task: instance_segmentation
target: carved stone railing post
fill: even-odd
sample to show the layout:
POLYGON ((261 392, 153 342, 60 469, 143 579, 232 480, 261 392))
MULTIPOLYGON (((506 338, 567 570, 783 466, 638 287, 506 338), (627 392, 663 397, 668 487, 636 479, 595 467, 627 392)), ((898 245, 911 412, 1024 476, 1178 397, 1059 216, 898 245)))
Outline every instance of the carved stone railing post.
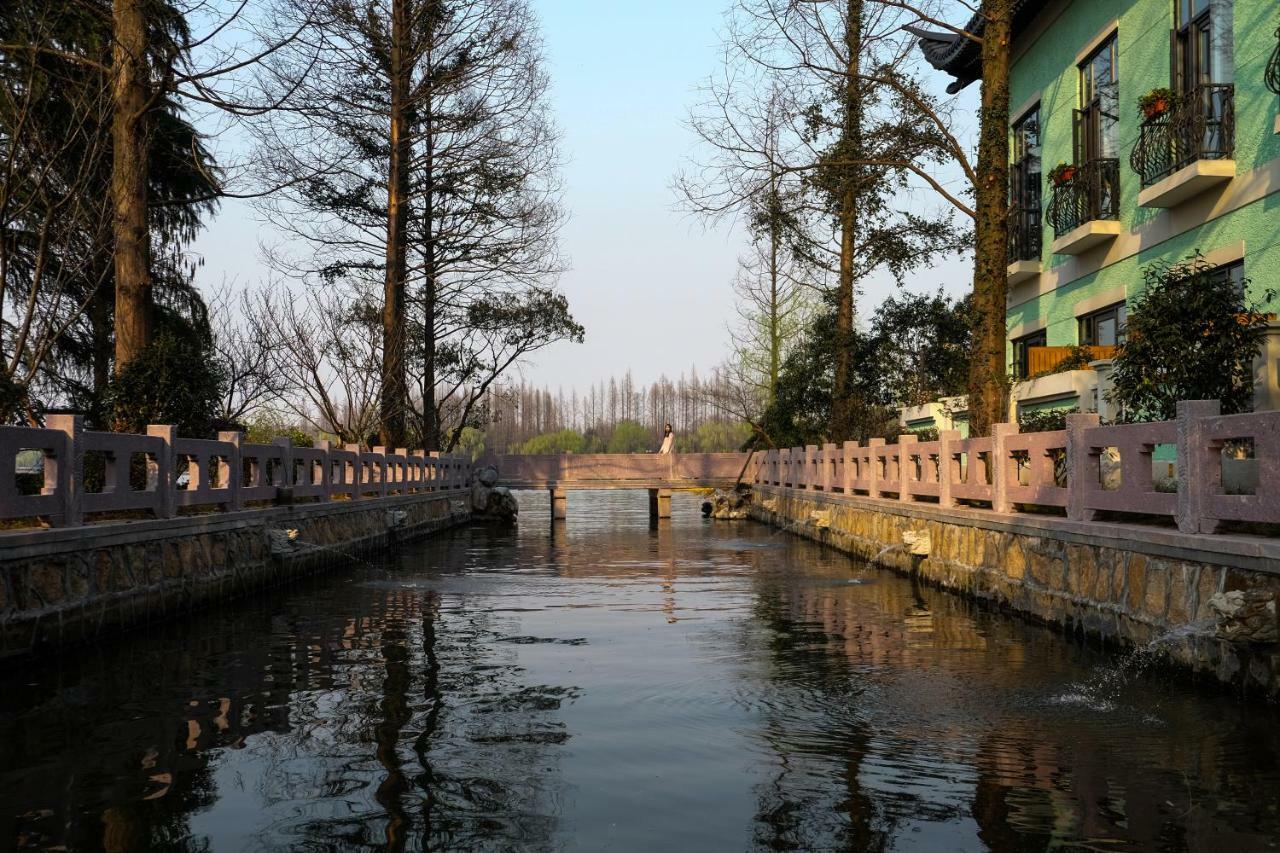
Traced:
POLYGON ((959 430, 940 430, 938 444, 939 448, 937 465, 938 477, 938 502, 940 507, 951 507, 955 505, 955 501, 952 495, 953 474, 958 474, 958 465, 952 466, 954 452, 953 447, 961 440, 959 430))
POLYGON ((219 457, 218 468, 218 475, 219 483, 228 490, 228 497, 226 506, 228 511, 234 511, 242 509, 242 502, 240 498, 240 488, 243 477, 242 464, 240 454, 240 446, 242 442, 242 434, 238 431, 220 431, 217 436, 218 441, 233 444, 233 450, 225 457, 219 457))
POLYGON ((147 435, 161 439, 164 444, 154 460, 148 460, 148 488, 157 491, 156 515, 161 518, 173 518, 176 513, 175 476, 175 454, 174 447, 177 437, 177 429, 175 425, 147 425, 147 435))
POLYGON ((62 508, 61 518, 51 521, 60 526, 77 526, 83 522, 81 499, 83 491, 83 474, 84 456, 81 446, 81 436, 83 432, 83 418, 79 415, 51 415, 46 418, 47 428, 61 431, 65 435, 62 454, 53 459, 45 458, 45 482, 44 493, 48 493, 50 479, 59 497, 62 508), (52 464, 54 471, 49 470, 52 464))
POLYGON ((903 434, 898 436, 898 500, 906 502, 911 501, 912 466, 910 456, 919 438, 914 434, 903 434))
POLYGON ((1078 413, 1066 415, 1067 495, 1067 513, 1069 519, 1077 521, 1093 521, 1097 511, 1087 509, 1090 477, 1097 477, 1097 470, 1090 472, 1091 458, 1087 430, 1100 425, 1100 415, 1093 413, 1078 413))
POLYGON ((867 445, 870 450, 868 480, 868 496, 874 498, 881 497, 879 486, 880 478, 879 463, 875 451, 886 444, 885 439, 881 438, 870 438, 867 445))
MULTIPOLYGON (((273 440, 273 445, 280 448, 281 456, 281 473, 278 481, 272 479, 272 485, 276 486, 278 496, 280 489, 292 490, 295 484, 295 478, 293 448, 291 440, 287 437, 278 437, 273 440)), ((266 476, 270 471, 261 472, 261 476, 266 476)))
POLYGON ((360 500, 363 496, 363 468, 360 457, 361 449, 359 443, 349 443, 344 445, 343 449, 348 452, 354 454, 354 461, 350 463, 349 474, 344 462, 342 480, 343 484, 354 484, 350 496, 350 500, 360 500))
POLYGON ((843 473, 842 478, 842 487, 846 495, 851 495, 853 491, 853 484, 856 473, 856 466, 855 455, 859 445, 857 441, 845 441, 842 445, 843 473))
POLYGON ((992 487, 992 507, 995 512, 1006 513, 1012 512, 1013 508, 1007 496, 1010 476, 1009 453, 1006 447, 1006 437, 1018 434, 1019 428, 1017 423, 1000 423, 992 425, 991 477, 992 487))
POLYGON ((1176 519, 1179 530, 1185 533, 1215 533, 1219 526, 1218 521, 1207 516, 1207 497, 1219 490, 1221 482, 1221 467, 1220 452, 1211 446, 1201 419, 1216 417, 1221 414, 1221 403, 1215 400, 1178 401, 1176 406, 1177 444, 1177 506, 1176 519))

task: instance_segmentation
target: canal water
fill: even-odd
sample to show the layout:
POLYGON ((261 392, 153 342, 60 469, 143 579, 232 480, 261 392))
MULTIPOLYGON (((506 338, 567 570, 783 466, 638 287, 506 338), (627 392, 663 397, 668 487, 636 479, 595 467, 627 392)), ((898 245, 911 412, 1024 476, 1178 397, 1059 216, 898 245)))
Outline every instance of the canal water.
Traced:
POLYGON ((571 493, 568 522, 550 523, 545 494, 525 494, 519 531, 473 527, 190 618, 66 655, 62 661, 0 672, 0 849, 228 851, 427 850, 730 851, 763 850, 1267 850, 1280 839, 1280 730, 1275 712, 1142 668, 1142 661, 1096 650, 757 524, 701 520, 696 495, 676 495, 673 520, 650 526, 645 493, 571 493))

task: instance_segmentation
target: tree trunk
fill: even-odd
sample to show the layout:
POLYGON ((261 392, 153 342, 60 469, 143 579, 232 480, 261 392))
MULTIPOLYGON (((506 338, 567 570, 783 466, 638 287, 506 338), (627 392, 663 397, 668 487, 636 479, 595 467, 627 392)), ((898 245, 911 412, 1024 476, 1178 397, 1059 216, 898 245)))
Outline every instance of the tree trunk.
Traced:
POLYGON ((408 124, 409 52, 406 48, 410 35, 407 0, 393 0, 391 17, 390 70, 390 154, 388 176, 388 224, 384 288, 382 369, 380 401, 380 439, 385 447, 404 447, 407 398, 405 351, 405 285, 407 270, 407 229, 411 140, 408 124))
MULTIPOLYGON (((855 417, 852 387, 852 365, 854 305, 854 272, 857 243, 858 185, 858 166, 841 167, 842 176, 839 202, 840 252, 837 288, 834 379, 830 431, 830 440, 839 442, 853 437, 855 417)), ((847 0, 845 42, 847 57, 846 77, 843 94, 843 126, 839 157, 851 161, 861 159, 862 108, 859 69, 862 35, 863 0, 847 0)))
POLYGON ((779 381, 782 343, 781 338, 781 323, 779 299, 779 246, 780 240, 778 175, 775 171, 771 176, 770 202, 769 267, 770 286, 769 309, 769 378, 767 405, 771 406, 775 400, 779 381))
MULTIPOLYGON (((423 251, 424 257, 423 310, 423 372, 422 385, 423 429, 422 439, 425 451, 430 452, 440 451, 442 441, 436 399, 436 317, 438 293, 438 270, 434 228, 435 204, 434 192, 435 158, 434 118, 432 94, 429 90, 423 99, 423 139, 425 147, 423 162, 423 251)), ((429 45, 427 51, 428 74, 434 73, 432 52, 429 45)))
POLYGON ((113 163, 111 182, 112 191, 115 282, 115 367, 118 372, 151 343, 152 303, 150 267, 150 236, 147 215, 149 155, 146 122, 148 99, 147 39, 144 0, 117 0, 113 5, 114 34, 112 95, 113 101, 112 133, 113 163))
POLYGON ((981 124, 977 168, 975 239, 974 307, 975 324, 968 385, 971 436, 988 435, 994 423, 1004 422, 1008 416, 1008 387, 1006 379, 1006 323, 1007 301, 1009 60, 1013 0, 985 0, 981 8, 986 20, 982 44, 981 124))

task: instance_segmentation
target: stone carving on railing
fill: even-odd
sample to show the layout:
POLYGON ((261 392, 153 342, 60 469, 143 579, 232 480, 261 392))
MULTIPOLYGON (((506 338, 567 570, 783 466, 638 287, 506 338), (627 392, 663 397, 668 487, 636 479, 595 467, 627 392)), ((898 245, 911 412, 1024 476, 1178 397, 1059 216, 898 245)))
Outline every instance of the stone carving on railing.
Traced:
POLYGON ((0 476, 0 519, 43 518, 56 527, 81 524, 87 514, 126 511, 147 511, 157 518, 171 518, 187 506, 215 507, 227 511, 241 510, 248 504, 338 499, 357 500, 391 495, 465 490, 469 484, 471 464, 469 458, 378 447, 363 452, 357 444, 336 448, 321 440, 313 448, 293 447, 286 438, 271 444, 245 444, 239 432, 222 432, 216 440, 180 438, 172 426, 152 425, 145 435, 85 431, 80 416, 50 415, 46 428, 0 427, 0 471, 8 471, 0 476), (36 450, 44 455, 43 481, 38 494, 23 494, 13 471, 18 452, 36 450), (83 480, 87 453, 102 461, 102 489, 86 492, 83 480))
POLYGON ((768 451, 755 468, 755 484, 953 507, 960 501, 1007 514, 1064 511, 1069 520, 1094 522, 1100 512, 1118 512, 1135 521, 1157 517, 1171 518, 1184 533, 1216 533, 1223 522, 1280 523, 1280 411, 1222 415, 1217 401, 1188 401, 1179 404, 1177 421, 1100 426, 1098 414, 1068 414, 1066 430, 1021 434, 1015 424, 996 424, 990 437, 961 439, 957 431, 942 431, 936 441, 919 442, 914 435, 902 435, 896 445, 885 444, 884 439, 768 451), (1224 448, 1252 446, 1251 489, 1229 488, 1224 476, 1224 448))

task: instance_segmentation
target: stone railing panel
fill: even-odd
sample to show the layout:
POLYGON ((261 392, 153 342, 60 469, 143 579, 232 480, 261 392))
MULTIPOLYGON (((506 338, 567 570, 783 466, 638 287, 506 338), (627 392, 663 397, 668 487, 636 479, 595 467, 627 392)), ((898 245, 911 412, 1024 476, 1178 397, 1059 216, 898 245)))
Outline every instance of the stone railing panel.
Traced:
POLYGON ((1175 482, 1168 482, 1165 491, 1159 491, 1154 475, 1153 457, 1159 445, 1176 445, 1176 425, 1172 422, 1097 426, 1083 431, 1084 468, 1078 472, 1073 471, 1072 489, 1082 493, 1082 506, 1089 511, 1118 511, 1172 516, 1176 514, 1178 499, 1175 482), (1119 458, 1118 468, 1115 461, 1117 454, 1119 458))
POLYGON ((101 457, 103 482, 101 492, 82 492, 81 512, 103 512, 137 510, 151 510, 159 517, 163 517, 164 489, 168 488, 168 478, 161 475, 162 466, 169 464, 169 445, 162 437, 88 431, 84 431, 79 435, 78 449, 82 453, 101 457), (140 462, 144 468, 146 480, 143 488, 134 490, 131 475, 133 467, 140 462))
POLYGON ((66 500, 71 487, 71 463, 67 452, 68 434, 60 429, 32 429, 6 428, 0 430, 0 492, 0 519, 42 516, 51 518, 55 524, 76 523, 66 518, 66 500), (39 494, 21 494, 15 473, 18 454, 23 451, 39 451, 42 455, 41 470, 42 486, 39 494))
POLYGON ((295 498, 308 498, 313 497, 327 502, 330 494, 329 485, 329 464, 326 450, 319 447, 293 447, 291 451, 291 470, 288 478, 295 498))
POLYGON ((948 461, 951 496, 955 499, 992 502, 994 498, 994 489, 991 460, 993 445, 991 437, 980 437, 962 440, 955 443, 952 448, 951 457, 948 461))
POLYGON ((1280 522, 1280 412, 1259 412, 1203 418, 1200 425, 1203 442, 1200 452, 1205 456, 1204 467, 1209 476, 1200 482, 1204 489, 1201 505, 1202 516, 1211 521, 1280 522), (1226 476, 1231 468, 1234 476, 1226 476))
POLYGON ((250 501, 273 501, 277 498, 279 489, 290 485, 289 470, 291 459, 291 447, 287 443, 267 444, 241 444, 239 449, 241 478, 239 496, 242 503, 250 501))
POLYGON ((176 491, 174 501, 176 506, 216 505, 226 509, 237 509, 239 478, 231 474, 238 469, 239 455, 235 441, 177 438, 172 443, 176 491))
POLYGON ((904 458, 903 465, 904 475, 901 497, 907 500, 919 497, 941 498, 942 488, 942 441, 922 442, 915 441, 904 446, 903 451, 904 458))
POLYGON ((1067 431, 1062 431, 1005 435, 1003 443, 1004 452, 1000 463, 1004 469, 1006 501, 1013 504, 1067 507, 1068 491, 1066 485, 1066 461, 1067 431))

